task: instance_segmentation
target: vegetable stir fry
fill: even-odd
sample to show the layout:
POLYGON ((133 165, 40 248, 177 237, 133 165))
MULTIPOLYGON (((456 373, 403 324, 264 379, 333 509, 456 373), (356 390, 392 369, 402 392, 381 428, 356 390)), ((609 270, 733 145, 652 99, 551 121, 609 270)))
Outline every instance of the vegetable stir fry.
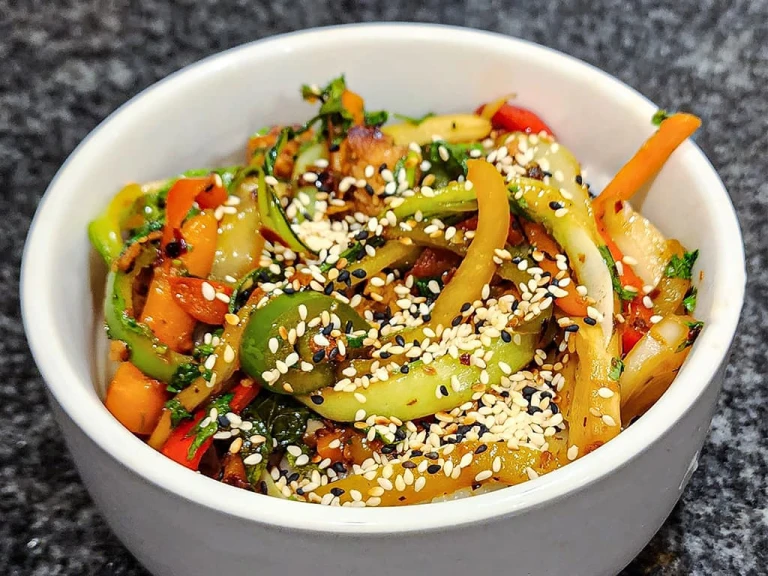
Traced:
POLYGON ((282 498, 352 507, 402 505, 490 490, 535 478, 600 448, 641 415, 667 390, 704 325, 692 317, 696 302, 694 269, 698 253, 666 237, 629 203, 634 193, 659 171, 673 150, 696 130, 701 121, 688 114, 656 114, 658 129, 599 196, 594 197, 577 161, 540 117, 501 98, 470 113, 412 118, 371 110, 340 76, 324 87, 302 86, 302 97, 319 108, 305 124, 267 127, 249 138, 244 165, 190 171, 164 181, 127 185, 89 227, 89 238, 108 266, 105 316, 115 370, 105 398, 106 407, 126 428, 181 465, 237 487, 282 498))

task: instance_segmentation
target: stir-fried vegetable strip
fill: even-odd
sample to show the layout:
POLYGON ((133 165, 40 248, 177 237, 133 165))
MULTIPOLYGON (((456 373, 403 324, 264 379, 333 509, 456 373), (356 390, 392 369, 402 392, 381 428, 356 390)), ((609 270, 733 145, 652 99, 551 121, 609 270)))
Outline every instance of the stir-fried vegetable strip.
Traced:
POLYGON ((470 114, 407 116, 373 109, 339 77, 322 87, 305 85, 301 96, 319 106, 318 114, 302 125, 266 127, 249 138, 245 165, 213 170, 193 170, 168 180, 124 187, 88 229, 92 243, 109 267, 105 313, 112 359, 118 363, 104 403, 128 430, 177 463, 231 485, 276 497, 341 506, 396 506, 488 490, 529 480, 595 450, 648 410, 671 384, 703 325, 691 316, 696 302, 694 268, 698 254, 667 238, 627 202, 634 192, 658 171, 676 146, 699 126, 698 118, 683 114, 661 117, 659 130, 594 201, 576 159, 536 114, 500 98, 470 114))

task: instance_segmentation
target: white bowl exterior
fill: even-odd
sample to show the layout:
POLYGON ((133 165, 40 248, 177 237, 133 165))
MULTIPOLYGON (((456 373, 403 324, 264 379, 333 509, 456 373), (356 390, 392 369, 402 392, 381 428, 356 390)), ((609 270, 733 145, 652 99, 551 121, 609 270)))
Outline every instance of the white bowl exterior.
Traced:
POLYGON ((297 98, 300 82, 322 82, 342 72, 373 108, 386 108, 407 113, 467 110, 502 93, 517 92, 519 102, 541 112, 563 141, 584 163, 597 190, 652 131, 649 119, 655 107, 629 89, 589 66, 544 48, 491 34, 431 26, 380 25, 329 29, 287 36, 250 45, 203 62, 156 86, 119 111, 81 145, 56 178, 38 212, 25 253, 22 290, 25 324, 33 353, 55 399, 63 408, 58 417, 84 480, 116 533, 150 570, 163 575, 210 573, 214 566, 230 574, 293 574, 304 568, 337 566, 345 573, 394 574, 413 564, 426 575, 469 563, 533 574, 607 574, 618 571, 647 541, 673 507, 692 458, 703 442, 722 376, 722 363, 734 332, 743 297, 744 270, 741 240, 733 209, 713 169, 692 143, 677 151, 648 193, 642 209, 662 230, 701 250, 699 314, 708 324, 672 388, 648 414, 612 442, 579 461, 534 482, 464 501, 399 509, 358 510, 325 508, 282 501, 231 489, 184 470, 148 448, 121 427, 101 405, 93 383, 93 318, 86 225, 117 189, 128 181, 156 179, 195 166, 215 165, 238 156, 248 135, 263 125, 305 118, 311 110, 297 98), (455 526, 481 520, 484 524, 465 530, 455 526), (618 462, 622 468, 606 476, 618 462), (673 433, 666 430, 679 419, 673 433))

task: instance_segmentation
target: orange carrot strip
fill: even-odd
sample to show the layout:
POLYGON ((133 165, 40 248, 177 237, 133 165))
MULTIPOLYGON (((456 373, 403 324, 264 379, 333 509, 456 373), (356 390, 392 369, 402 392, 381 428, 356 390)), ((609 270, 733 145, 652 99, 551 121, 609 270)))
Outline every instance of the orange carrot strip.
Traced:
POLYGON ((135 366, 129 362, 124 362, 119 365, 107 392, 105 404, 110 413, 128 429, 135 434, 146 435, 151 433, 159 419, 165 403, 169 396, 165 389, 164 384, 145 375, 135 366))

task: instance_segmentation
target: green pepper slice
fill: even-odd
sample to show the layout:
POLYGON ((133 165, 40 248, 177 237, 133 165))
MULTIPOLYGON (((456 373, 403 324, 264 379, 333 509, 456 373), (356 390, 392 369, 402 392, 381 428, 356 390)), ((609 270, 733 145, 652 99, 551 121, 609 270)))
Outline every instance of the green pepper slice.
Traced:
MULTIPOLYGON (((427 365, 420 361, 410 364, 408 373, 391 375, 389 380, 372 383, 367 389, 361 388, 354 393, 335 390, 331 387, 324 388, 311 395, 298 396, 297 399, 325 418, 340 422, 351 422, 357 419, 358 411, 362 409, 366 414, 398 418, 403 421, 425 417, 441 411, 448 411, 470 400, 474 394, 473 387, 479 380, 482 370, 476 366, 469 366, 446 354, 427 365), (359 402, 358 393, 365 397, 365 403, 359 402)), ((497 362, 506 362, 514 373, 532 361, 539 333, 520 333, 520 345, 497 339, 486 349, 494 351, 493 361, 486 368, 490 382, 498 381, 503 374, 497 362)))
POLYGON ((124 245, 120 223, 131 210, 135 201, 145 194, 139 184, 129 184, 116 194, 107 207, 97 218, 89 223, 88 234, 90 242, 108 265, 121 254, 124 245))
POLYGON ((248 374, 274 393, 308 394, 313 391, 333 384, 335 378, 333 364, 325 355, 317 362, 313 361, 314 352, 311 347, 312 339, 322 331, 322 325, 306 329, 303 335, 297 338, 293 346, 280 336, 281 328, 288 330, 296 327, 302 320, 299 309, 303 305, 306 309, 306 322, 310 321, 325 312, 337 315, 341 323, 340 330, 344 331, 350 321, 353 331, 370 329, 368 323, 349 306, 333 298, 320 293, 307 291, 280 295, 252 313, 245 328, 241 345, 241 366, 248 374), (276 369, 277 361, 284 361, 294 350, 300 358, 275 382, 267 382, 263 376, 264 372, 276 369), (311 363, 312 371, 302 371, 301 363, 311 363), (274 352, 270 349, 270 341, 274 338, 279 343, 274 352))
POLYGON ((133 282, 136 274, 143 268, 147 258, 151 257, 152 248, 144 252, 147 256, 141 255, 134 266, 134 272, 128 273, 112 271, 108 274, 105 305, 105 318, 110 339, 123 341, 128 347, 130 354, 130 361, 149 377, 171 384, 178 369, 196 364, 191 356, 177 353, 158 340, 147 326, 137 321, 129 312, 133 307, 132 298, 133 282))

